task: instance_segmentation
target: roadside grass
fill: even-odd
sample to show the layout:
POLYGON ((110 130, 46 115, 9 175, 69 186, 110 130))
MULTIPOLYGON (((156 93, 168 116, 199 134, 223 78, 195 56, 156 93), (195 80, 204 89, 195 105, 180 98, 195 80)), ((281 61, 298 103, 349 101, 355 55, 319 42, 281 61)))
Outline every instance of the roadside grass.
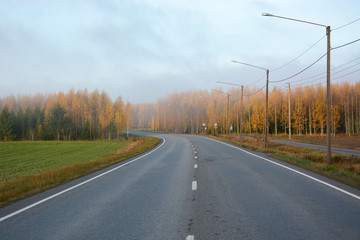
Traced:
POLYGON ((156 146, 160 141, 160 139, 149 137, 145 137, 136 140, 132 142, 128 141, 86 141, 60 142, 0 142, 0 207, 4 206, 15 201, 35 194, 95 171, 135 156, 148 150, 156 146))
POLYGON ((36 142, 25 141, 21 142, 0 142, 0 181, 31 175, 42 173, 51 170, 78 163, 83 162, 114 152, 118 149, 122 148, 131 143, 128 141, 73 141, 69 142, 63 141, 38 141, 36 142))
POLYGON ((242 139, 230 137, 214 137, 220 140, 226 141, 253 151, 262 152, 267 154, 271 157, 293 164, 328 177, 344 183, 353 187, 360 189, 360 157, 334 153, 332 153, 332 165, 327 165, 326 160, 326 152, 324 151, 313 149, 299 147, 270 142, 268 148, 263 148, 264 142, 256 139, 242 139))
MULTIPOLYGON (((331 136, 331 145, 335 147, 351 149, 356 149, 360 150, 360 135, 358 135, 354 134, 350 136, 345 134, 337 134, 336 137, 331 136)), ((326 146, 327 142, 326 135, 322 136, 318 134, 308 135, 299 135, 301 136, 294 134, 296 135, 292 135, 292 137, 291 141, 322 145, 326 146)), ((276 135, 272 134, 271 137, 272 139, 285 140, 289 140, 288 135, 282 134, 276 135)))

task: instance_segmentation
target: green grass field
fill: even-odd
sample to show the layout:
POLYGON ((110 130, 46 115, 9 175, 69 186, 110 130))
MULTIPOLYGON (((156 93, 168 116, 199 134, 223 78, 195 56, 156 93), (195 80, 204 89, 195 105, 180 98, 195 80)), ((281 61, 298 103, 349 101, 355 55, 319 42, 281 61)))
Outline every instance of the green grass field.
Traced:
POLYGON ((0 207, 4 206, 15 201, 38 193, 47 189, 72 180, 87 174, 135 156, 152 148, 159 144, 160 139, 150 137, 146 137, 129 141, 70 141, 72 142, 58 141, 20 142, 0 142, 0 207))
POLYGON ((20 142, 0 142, 0 181, 13 179, 19 177, 28 176, 45 172, 51 170, 91 160, 106 155, 113 153, 117 150, 129 144, 131 142, 123 141, 73 141, 69 142, 61 141, 50 141, 20 142))

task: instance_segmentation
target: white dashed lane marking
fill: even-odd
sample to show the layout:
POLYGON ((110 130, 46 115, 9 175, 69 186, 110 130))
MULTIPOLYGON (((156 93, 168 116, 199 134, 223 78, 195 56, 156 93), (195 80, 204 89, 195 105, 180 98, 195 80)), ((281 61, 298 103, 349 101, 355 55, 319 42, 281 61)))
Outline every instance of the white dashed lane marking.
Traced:
POLYGON ((197 190, 197 181, 193 181, 192 184, 192 189, 193 191, 197 190))

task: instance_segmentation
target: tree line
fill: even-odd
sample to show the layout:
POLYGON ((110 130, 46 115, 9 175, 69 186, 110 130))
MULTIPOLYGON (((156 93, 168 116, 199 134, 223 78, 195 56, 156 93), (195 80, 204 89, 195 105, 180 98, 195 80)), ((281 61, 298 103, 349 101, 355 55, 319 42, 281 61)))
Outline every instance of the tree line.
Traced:
MULTIPOLYGON (((225 92, 221 89, 192 91, 171 94, 153 104, 145 103, 133 105, 133 126, 140 128, 150 128, 157 131, 181 133, 212 133, 216 132, 225 134, 229 132, 253 134, 264 132, 265 110, 265 94, 263 89, 244 87, 243 92, 239 86, 225 92)), ((326 88, 321 85, 291 87, 290 84, 282 87, 274 87, 269 93, 268 131, 270 134, 289 133, 300 135, 326 134, 326 88)), ((339 84, 331 84, 331 134, 335 137, 337 133, 360 134, 360 82, 353 84, 343 82, 339 84)))
POLYGON ((47 95, 39 94, 32 96, 22 95, 0 98, 0 139, 5 141, 10 140, 73 140, 82 139, 86 140, 101 139, 110 139, 119 137, 122 132, 131 124, 132 117, 131 104, 129 103, 124 104, 120 96, 113 102, 107 93, 96 90, 90 93, 86 90, 76 91, 72 89, 67 93, 61 92, 47 95))

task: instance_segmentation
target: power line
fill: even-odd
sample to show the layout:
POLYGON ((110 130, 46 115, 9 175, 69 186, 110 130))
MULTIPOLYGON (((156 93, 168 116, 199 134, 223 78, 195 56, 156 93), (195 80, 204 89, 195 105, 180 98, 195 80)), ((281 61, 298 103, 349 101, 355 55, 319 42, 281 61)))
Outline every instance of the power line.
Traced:
POLYGON ((261 80, 267 75, 265 74, 263 75, 257 80, 253 83, 249 85, 246 86, 253 86, 254 85, 261 80))
MULTIPOLYGON (((343 77, 350 75, 359 71, 360 71, 360 67, 359 69, 357 69, 353 71, 337 77, 336 78, 332 78, 331 81, 333 82, 343 77)), ((308 82, 302 83, 300 83, 292 86, 300 86, 304 84, 310 83, 318 80, 322 80, 324 77, 316 79, 315 79, 308 82)), ((360 64, 360 63, 355 65, 354 65, 347 68, 334 73, 331 75, 334 75, 350 68, 360 64)), ((325 83, 327 82, 323 82, 321 83, 325 83)), ((311 84, 310 86, 312 86, 311 84)))
MULTIPOLYGON (((295 87, 299 86, 304 87, 309 87, 317 85, 324 84, 326 83, 326 81, 322 81, 322 82, 309 85, 306 85, 307 83, 315 82, 315 81, 323 79, 324 78, 319 78, 308 82, 296 84, 291 86, 295 87), (303 86, 304 84, 305 84, 305 86, 303 86)), ((360 69, 357 69, 353 71, 337 77, 336 78, 332 78, 331 80, 332 84, 333 82, 337 82, 340 79, 344 77, 360 71, 360 69)), ((341 70, 335 73, 334 74, 338 73, 344 70, 341 70)), ((350 67, 356 66, 354 65, 350 67)), ((358 65, 357 63, 356 65, 358 65)))
MULTIPOLYGON (((276 83, 288 80, 300 74, 308 69, 323 58, 323 57, 328 54, 326 53, 323 55, 318 59, 310 65, 301 71, 287 78, 275 81, 268 81, 271 83, 276 83)), ((349 45, 358 41, 360 41, 360 39, 358 39, 356 40, 343 45, 339 46, 335 48, 332 48, 332 50, 335 49, 345 46, 349 45)), ((323 74, 325 73, 322 73, 302 80, 310 79, 310 78, 318 76, 323 74)), ((349 62, 348 63, 352 62, 360 58, 357 58, 349 62)), ((346 64, 341 65, 342 66, 346 64)), ((340 67, 339 65, 338 67, 340 67)))
POLYGON ((356 70, 351 72, 343 75, 336 78, 332 79, 332 81, 343 77, 347 76, 356 72, 360 71, 360 69, 358 69, 356 70))
POLYGON ((334 31, 340 29, 349 25, 353 23, 355 23, 355 22, 360 20, 360 18, 359 18, 357 19, 356 19, 348 23, 336 28, 331 31, 334 31))
POLYGON ((356 63, 358 64, 355 64, 346 68, 335 72, 330 75, 335 75, 346 70, 347 70, 360 64, 360 63, 356 63))
POLYGON ((263 87, 254 93, 246 95, 243 95, 249 97, 254 95, 258 93, 263 90, 266 86, 265 84, 263 87))
MULTIPOLYGON (((295 82, 299 82, 313 78, 326 74, 326 72, 322 72, 322 73, 311 76, 306 78, 300 79, 296 81, 292 81, 295 82)), ((325 77, 324 75, 323 77, 325 77)), ((314 81, 313 79, 312 81, 314 81)))
POLYGON ((279 67, 274 69, 275 70, 271 70, 271 72, 277 71, 277 70, 281 69, 290 64, 302 56, 311 49, 325 37, 327 36, 325 35, 322 37, 309 48, 299 55, 289 62, 279 67))
MULTIPOLYGON (((360 63, 357 63, 353 65, 341 70, 335 72, 331 72, 331 76, 333 76, 337 74, 347 70, 360 64, 360 63)), ((322 74, 318 74, 314 76, 304 79, 296 81, 293 81, 293 83, 296 82, 300 82, 304 80, 305 80, 318 76, 325 74, 326 73, 320 73, 322 74)), ((317 78, 310 81, 304 83, 300 83, 299 85, 304 84, 315 81, 320 80, 326 77, 324 75, 323 77, 317 78)))
POLYGON ((230 85, 237 86, 243 86, 238 84, 226 82, 218 81, 217 82, 217 83, 230 85))
MULTIPOLYGON (((324 72, 308 77, 294 81, 293 82, 293 83, 298 82, 299 82, 310 79, 326 74, 326 72, 324 72)), ((355 62, 355 61, 360 59, 360 57, 358 57, 350 61, 340 65, 332 68, 332 70, 334 70, 342 67, 353 62, 355 62)), ((311 81, 315 81, 318 80, 323 78, 318 78, 314 80, 311 81)), ((360 64, 359 62, 358 64, 352 65, 355 66, 357 65, 360 64)), ((347 67, 346 69, 348 69, 347 67)), ((333 74, 332 72, 331 74, 333 74)))
POLYGON ((307 67, 299 72, 291 76, 280 80, 274 81, 268 81, 271 83, 276 83, 285 81, 290 79, 300 74, 305 71, 311 67, 319 61, 325 56, 328 54, 326 53, 324 54, 318 59, 307 67))
POLYGON ((348 64, 353 62, 359 59, 360 59, 360 57, 358 57, 350 61, 336 67, 332 68, 333 70, 341 67, 348 64))
POLYGON ((299 83, 294 85, 291 85, 295 87, 296 86, 307 85, 305 84, 311 83, 315 81, 323 79, 324 78, 321 78, 317 79, 309 81, 303 83, 299 83))
MULTIPOLYGON (((323 38, 327 36, 325 35, 322 37, 317 41, 309 48, 299 55, 289 62, 271 71, 272 72, 279 70, 285 67, 293 62, 299 58, 311 49, 323 39, 323 38)), ((285 81, 289 79, 298 75, 303 72, 309 68, 325 56, 327 54, 325 54, 319 58, 319 59, 309 66, 303 70, 292 76, 291 77, 276 81, 270 81, 270 83, 275 83, 285 81)), ((351 42, 350 42, 330 49, 333 50, 347 46, 354 43, 358 41, 360 41, 360 39, 358 39, 351 42)), ((359 18, 332 30, 333 31, 340 29, 356 22, 360 20, 360 18, 359 18)), ((324 73, 319 74, 320 75, 324 73)))
POLYGON ((358 41, 360 41, 360 39, 356 39, 358 40, 355 40, 351 42, 347 43, 337 47, 331 48, 331 50, 334 50, 339 48, 344 47, 348 45, 352 44, 358 41))

